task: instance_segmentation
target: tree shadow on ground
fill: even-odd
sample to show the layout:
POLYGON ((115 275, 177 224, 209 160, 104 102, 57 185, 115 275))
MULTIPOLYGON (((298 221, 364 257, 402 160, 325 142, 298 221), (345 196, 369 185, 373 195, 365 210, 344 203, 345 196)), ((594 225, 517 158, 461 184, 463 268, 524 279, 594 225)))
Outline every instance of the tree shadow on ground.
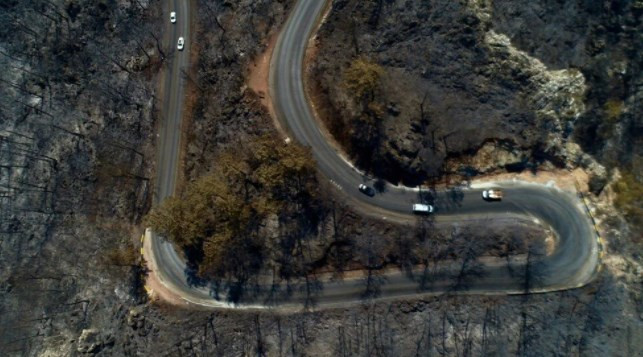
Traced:
POLYGON ((247 278, 232 278, 234 279, 220 280, 210 280, 209 282, 210 296, 219 301, 224 301, 235 305, 254 302, 261 294, 261 287, 258 283, 254 282, 247 278))
POLYGON ((463 187, 458 185, 459 186, 454 186, 449 189, 448 192, 448 198, 450 202, 454 205, 458 207, 462 207, 462 202, 464 199, 464 192, 463 187))
POLYGON ((378 269, 367 268, 363 282, 365 289, 361 294, 360 297, 361 300, 372 300, 377 298, 381 296, 382 290, 382 286, 386 283, 387 279, 382 275, 382 271, 378 269))
POLYGON ((183 250, 187 261, 186 266, 184 270, 184 274, 186 278, 186 281, 189 287, 203 287, 207 285, 208 281, 200 277, 198 273, 198 264, 203 258, 203 253, 201 249, 196 247, 185 247, 183 250))
POLYGON ((431 188, 423 186, 419 186, 419 190, 417 196, 419 202, 432 205, 435 204, 436 199, 437 195, 437 190, 436 192, 435 188, 431 188))
POLYGON ((377 179, 376 179, 373 185, 374 189, 379 193, 385 193, 387 190, 386 181, 380 178, 379 178, 377 179))

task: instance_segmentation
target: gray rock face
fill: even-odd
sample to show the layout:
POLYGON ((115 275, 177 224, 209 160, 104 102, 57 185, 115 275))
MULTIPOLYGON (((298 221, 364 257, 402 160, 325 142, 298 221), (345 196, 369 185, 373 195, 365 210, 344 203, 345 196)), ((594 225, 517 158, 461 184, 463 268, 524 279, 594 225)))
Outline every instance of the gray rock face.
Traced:
POLYGON ((583 99, 586 109, 575 121, 573 137, 581 146, 584 151, 594 156, 604 165, 610 167, 617 165, 634 172, 640 172, 643 152, 643 115, 643 93, 640 88, 643 84, 642 57, 640 34, 643 28, 641 3, 636 1, 529 1, 517 0, 513 1, 493 2, 487 9, 494 29, 507 35, 515 47, 538 59, 551 69, 575 68, 581 71, 586 80, 587 89, 583 99))
POLYGON ((94 354, 100 351, 103 346, 102 338, 99 333, 96 329, 84 329, 78 339, 78 344, 77 351, 81 353, 89 353, 94 354))

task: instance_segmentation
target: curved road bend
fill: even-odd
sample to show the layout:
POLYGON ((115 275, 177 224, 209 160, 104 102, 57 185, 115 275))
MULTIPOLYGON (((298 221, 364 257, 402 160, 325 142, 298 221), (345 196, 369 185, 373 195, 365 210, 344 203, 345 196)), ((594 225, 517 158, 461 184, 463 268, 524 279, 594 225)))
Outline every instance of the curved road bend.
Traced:
MULTIPOLYGON (((505 199, 500 202, 486 202, 481 199, 481 187, 463 190, 461 198, 456 203, 447 192, 438 193, 434 202, 437 222, 461 222, 473 219, 487 219, 514 217, 535 220, 550 228, 557 234, 559 242, 556 251, 542 260, 543 274, 538 285, 532 292, 560 290, 582 286, 592 279, 598 265, 598 244, 596 235, 580 201, 573 195, 547 186, 516 182, 494 184, 505 191, 505 199)), ((272 58, 270 78, 273 101, 280 119, 284 121, 293 136, 303 144, 311 146, 321 172, 336 184, 359 209, 398 216, 409 216, 411 204, 417 202, 417 190, 388 185, 384 192, 372 198, 362 195, 357 189, 358 184, 371 181, 342 158, 323 137, 307 101, 303 85, 303 60, 308 40, 326 3, 320 0, 302 0, 297 3, 281 33, 272 58)), ((164 284, 189 302, 212 307, 232 307, 223 297, 213 298, 208 288, 189 285, 184 272, 186 266, 169 244, 154 237, 151 242, 159 277, 164 284)), ((508 294, 524 292, 524 280, 511 276, 505 262, 487 260, 484 264, 484 276, 469 283, 465 293, 480 294, 508 294)), ((421 288, 417 278, 410 278, 398 270, 385 273, 384 283, 379 287, 379 298, 391 298, 444 292, 452 286, 453 281, 448 278, 440 278, 421 288)), ((305 286, 297 285, 287 292, 284 286, 266 286, 259 287, 236 307, 244 308, 295 307, 310 299, 305 286)), ((325 281, 321 290, 315 292, 312 300, 316 306, 336 306, 360 301, 365 290, 363 277, 338 281, 325 281)), ((159 170, 159 199, 172 194, 176 169, 176 157, 173 167, 164 166, 164 171, 159 170)), ((175 100, 182 99, 182 79, 175 63, 172 70, 169 88, 179 88, 169 92, 176 95, 175 100)), ((161 147, 161 159, 178 154, 178 142, 173 155, 161 147)), ((186 21, 187 9, 179 14, 179 21, 186 21)), ((183 56, 187 62, 189 39, 186 34, 186 50, 183 56)), ((177 122, 181 112, 168 108, 168 113, 175 113, 177 122)))

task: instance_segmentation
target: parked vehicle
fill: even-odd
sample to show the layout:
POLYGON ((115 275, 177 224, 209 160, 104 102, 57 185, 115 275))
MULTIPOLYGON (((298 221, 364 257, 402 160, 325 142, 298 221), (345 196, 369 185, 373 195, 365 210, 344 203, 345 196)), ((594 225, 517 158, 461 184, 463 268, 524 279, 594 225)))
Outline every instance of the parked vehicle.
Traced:
POLYGON ((501 190, 495 189, 491 189, 487 190, 483 190, 482 195, 483 199, 488 200, 501 200, 503 196, 503 194, 501 190))
POLYGON ((433 212, 434 211, 434 207, 432 205, 422 204, 413 204, 412 208, 413 212, 413 213, 420 214, 428 214, 433 212))

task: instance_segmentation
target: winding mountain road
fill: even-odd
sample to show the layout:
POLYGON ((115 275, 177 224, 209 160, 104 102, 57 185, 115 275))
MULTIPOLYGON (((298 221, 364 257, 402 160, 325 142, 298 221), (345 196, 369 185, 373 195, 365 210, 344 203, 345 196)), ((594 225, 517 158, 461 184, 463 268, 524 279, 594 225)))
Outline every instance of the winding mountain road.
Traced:
MULTIPOLYGON (((462 189, 455 200, 451 192, 439 192, 434 198, 435 222, 464 222, 476 219, 492 220, 513 217, 537 222, 554 231, 558 239, 555 251, 540 260, 539 280, 528 288, 528 292, 544 292, 579 287, 591 281, 597 271, 599 260, 599 242, 581 201, 573 194, 548 186, 523 182, 499 182, 492 185, 504 189, 505 197, 501 202, 486 202, 481 199, 482 184, 462 189)), ((358 184, 372 180, 356 169, 327 142, 318 125, 306 97, 303 81, 303 61, 308 41, 327 3, 321 0, 300 0, 296 5, 282 31, 273 54, 270 77, 273 103, 278 116, 296 140, 311 147, 321 173, 335 185, 358 210, 374 215, 409 219, 411 204, 418 202, 419 190, 389 185, 373 197, 364 196, 357 189, 358 184)), ((187 301, 204 306, 248 308, 301 307, 304 302, 318 307, 337 306, 361 301, 365 293, 364 277, 346 278, 342 281, 319 278, 319 285, 297 284, 288 287, 267 285, 250 288, 238 304, 232 305, 226 302, 225 294, 214 297, 210 288, 191 284, 186 277, 185 264, 168 243, 151 235, 152 260, 158 276, 165 286, 187 301)), ((425 277, 420 270, 411 276, 398 270, 388 270, 378 281, 378 298, 396 298, 421 294, 444 293, 454 286, 453 277, 448 274, 423 283, 425 277)), ((525 278, 519 277, 509 269, 505 261, 486 259, 482 263, 483 275, 467 282, 467 288, 456 292, 471 294, 517 294, 526 292, 525 278)), ((157 198, 163 199, 172 193, 175 181, 179 134, 164 133, 160 151, 160 163, 169 158, 159 169, 157 198), (176 142, 171 139, 172 135, 178 136, 176 142)), ((180 123, 180 103, 183 97, 183 83, 178 69, 183 61, 174 64, 165 88, 173 97, 166 112, 173 116, 172 123, 180 123)), ((185 22, 188 9, 184 9, 183 14, 179 13, 179 21, 185 22)), ((185 53, 178 56, 187 62, 188 40, 185 53)), ((445 264, 444 269, 452 268, 450 264, 445 264)))

